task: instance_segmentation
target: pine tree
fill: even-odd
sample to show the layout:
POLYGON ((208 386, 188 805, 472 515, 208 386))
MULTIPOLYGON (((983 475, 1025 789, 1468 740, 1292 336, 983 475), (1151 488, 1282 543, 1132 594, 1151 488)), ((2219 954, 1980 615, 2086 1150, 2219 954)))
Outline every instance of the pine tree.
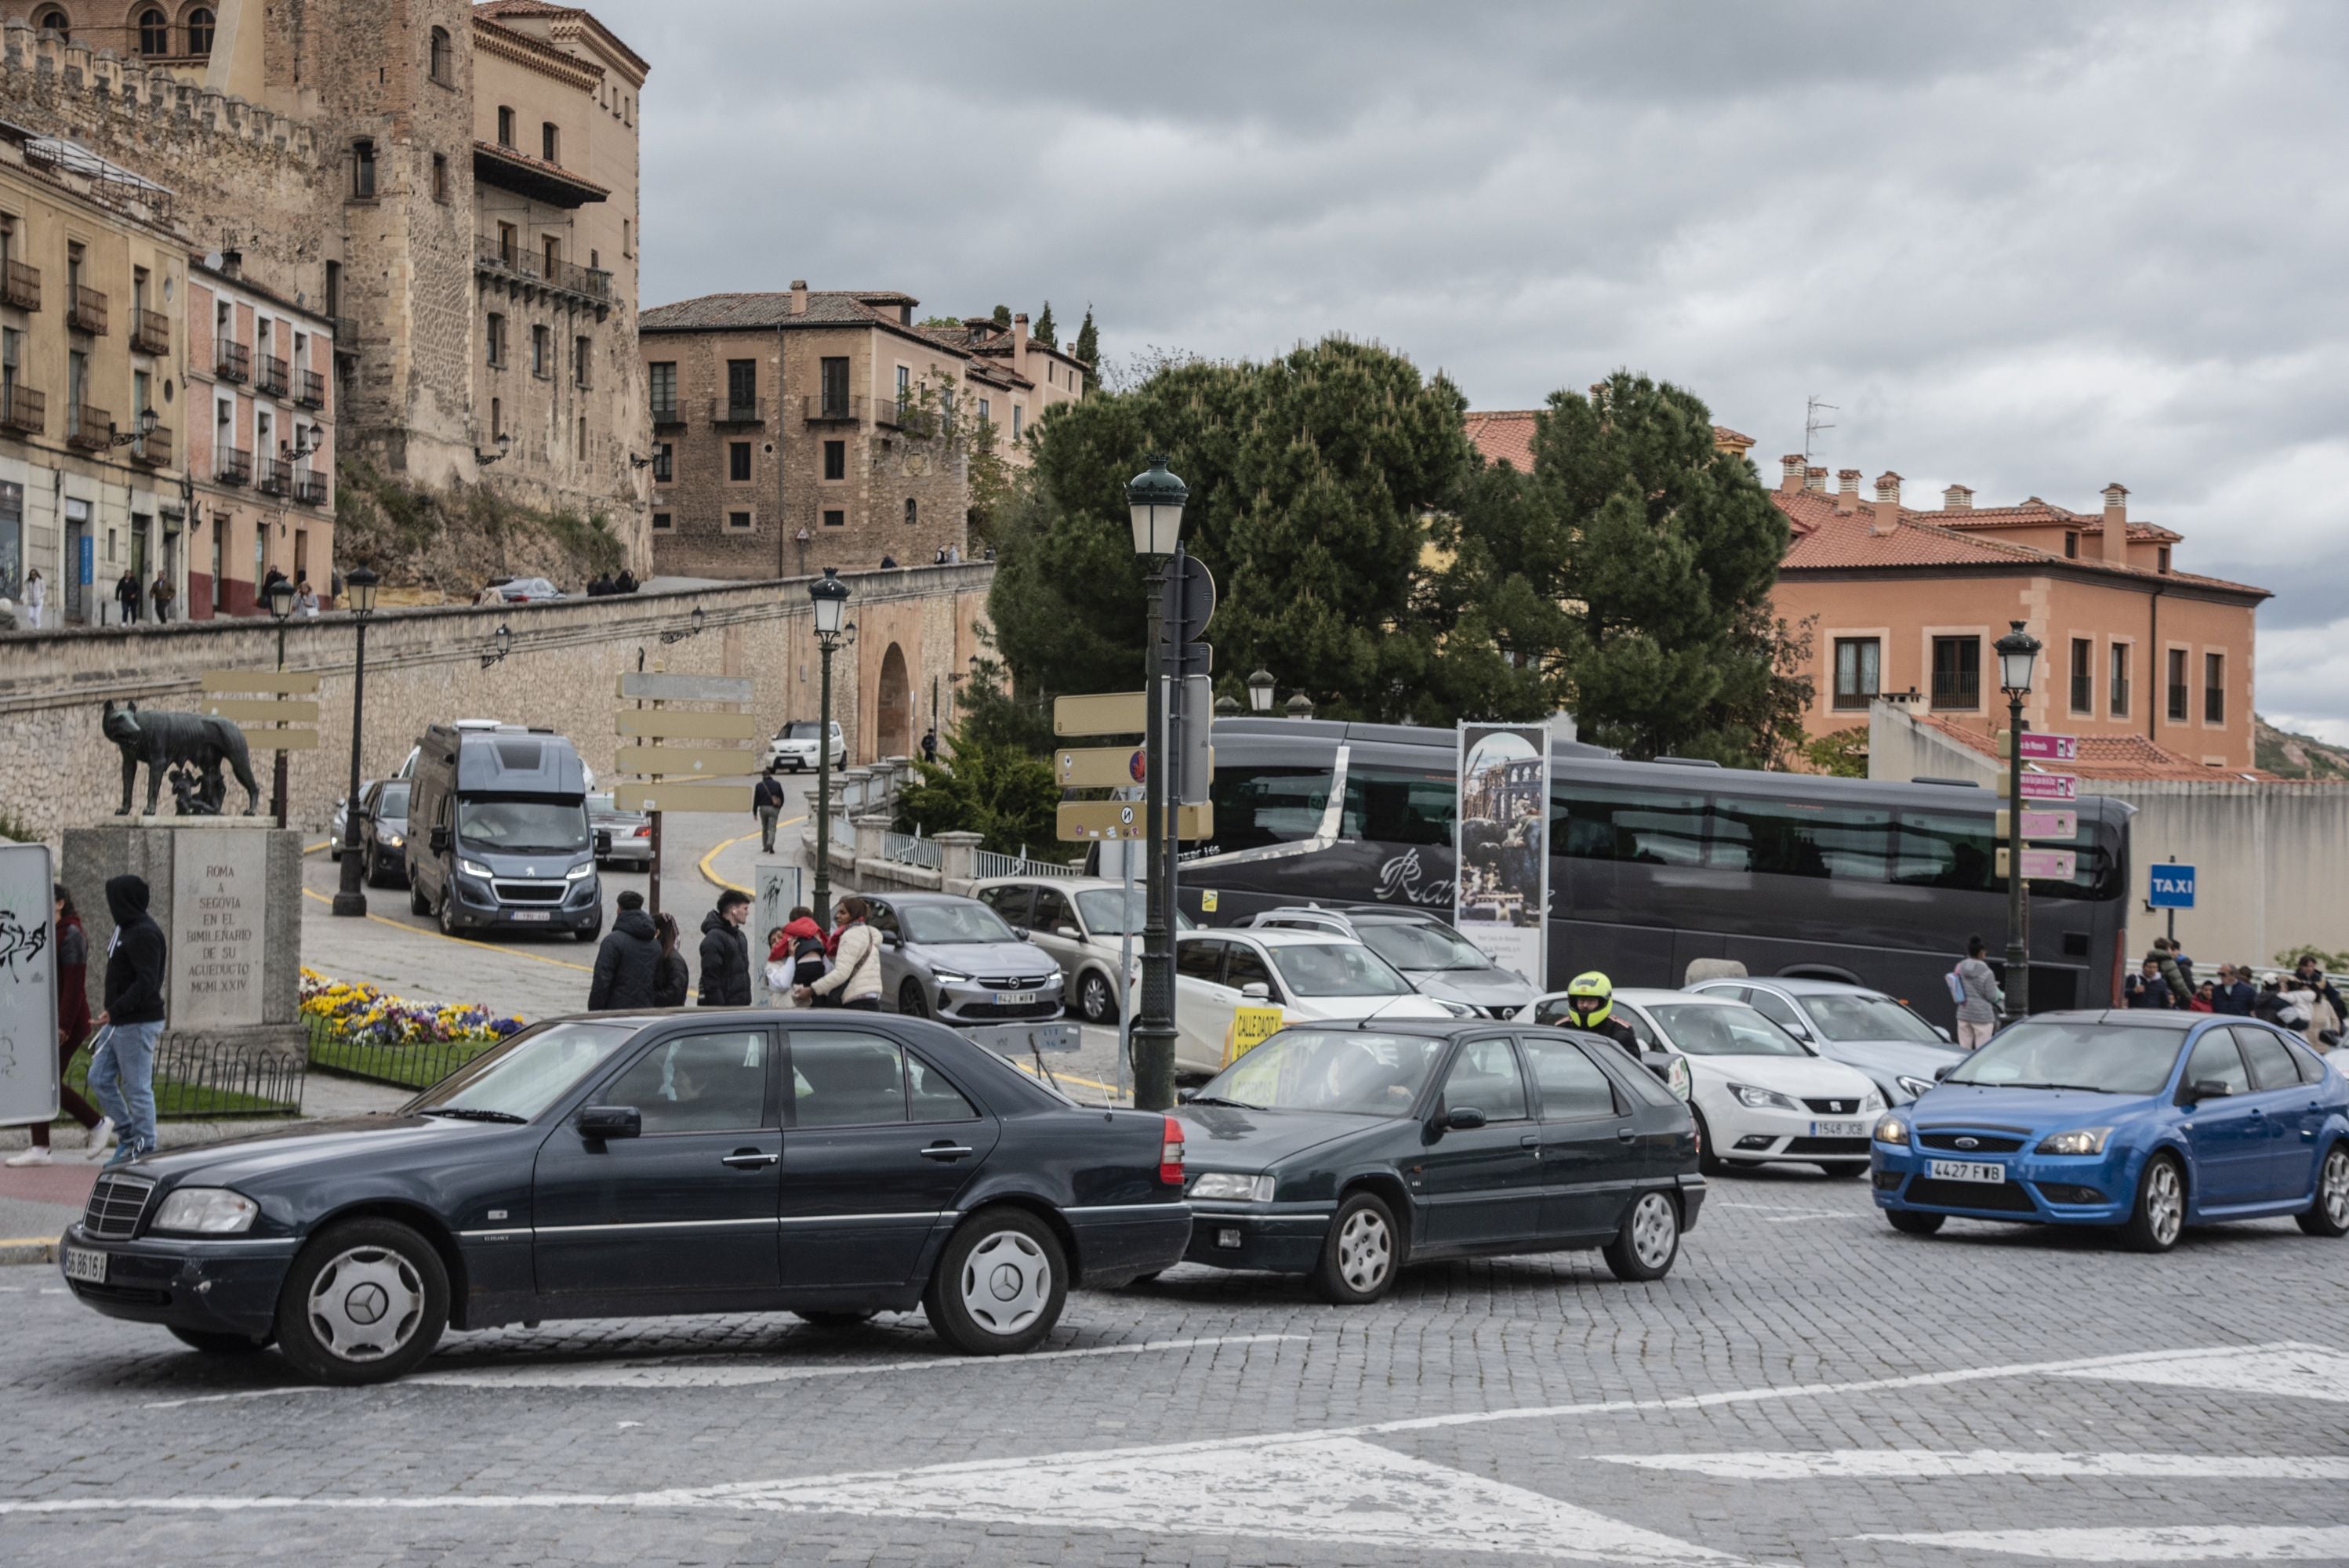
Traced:
POLYGON ((1041 311, 1031 326, 1030 337, 1049 347, 1058 347, 1056 331, 1050 303, 1047 300, 1043 304, 1041 311))
POLYGON ((1099 365, 1099 342, 1091 305, 1089 302, 1071 351, 1075 357, 1084 362, 1089 368, 1097 371, 1099 365))
POLYGON ((1008 304, 999 304, 993 309, 991 317, 994 325, 1002 329, 1009 330, 1012 325, 1012 313, 1008 304))

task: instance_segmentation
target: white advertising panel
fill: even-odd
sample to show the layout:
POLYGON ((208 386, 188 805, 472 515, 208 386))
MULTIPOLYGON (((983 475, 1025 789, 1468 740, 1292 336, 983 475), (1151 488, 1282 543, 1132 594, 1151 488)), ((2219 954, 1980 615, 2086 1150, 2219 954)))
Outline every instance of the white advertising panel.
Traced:
POLYGON ((58 1112, 58 1006, 54 918, 54 872, 50 850, 44 844, 0 844, 0 1126, 48 1121, 58 1112))
POLYGON ((1503 967, 1515 970, 1537 990, 1545 985, 1550 777, 1549 732, 1546 725, 1463 724, 1458 727, 1456 857, 1454 922, 1462 934, 1503 967))

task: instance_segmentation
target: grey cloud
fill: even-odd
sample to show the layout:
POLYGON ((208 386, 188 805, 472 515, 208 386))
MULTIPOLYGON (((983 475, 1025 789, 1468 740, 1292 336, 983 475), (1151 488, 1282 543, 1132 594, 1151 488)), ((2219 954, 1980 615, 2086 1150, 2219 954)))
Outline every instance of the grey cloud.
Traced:
POLYGON ((1090 299, 1112 356, 1159 343, 1214 356, 1262 356, 1331 330, 1379 339, 1454 376, 1478 407, 1522 407, 1625 364, 1691 386, 1772 458, 1800 444, 1806 392, 1840 405, 1820 450, 1828 465, 1900 469, 1925 498, 1954 479, 1997 500, 2032 493, 2085 508, 2109 479, 2130 485, 2133 511, 2186 532, 2179 566, 2273 586, 2259 664, 2263 699, 2312 722, 2349 723, 2337 645, 2349 642, 2349 383, 2348 196, 2335 165, 2349 139, 2349 11, 2332 4, 1611 5, 896 5, 885 14, 735 0, 630 0, 595 9, 655 63, 643 116, 647 300, 787 283, 907 288, 940 313, 1052 303, 1070 331, 1090 299))

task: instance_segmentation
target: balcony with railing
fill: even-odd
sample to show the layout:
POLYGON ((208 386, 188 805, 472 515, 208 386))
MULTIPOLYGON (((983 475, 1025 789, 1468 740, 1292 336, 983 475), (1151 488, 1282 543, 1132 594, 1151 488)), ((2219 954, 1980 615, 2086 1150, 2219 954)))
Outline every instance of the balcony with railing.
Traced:
POLYGON ((294 499, 299 503, 309 506, 322 507, 327 504, 327 477, 322 472, 311 470, 298 470, 295 476, 294 499))
POLYGON ((94 406, 68 404, 67 445, 85 450, 103 450, 112 443, 111 412, 94 406))
POLYGON ((294 387, 294 400, 301 407, 316 409, 323 407, 325 402, 325 378, 319 371, 303 370, 295 373, 294 387))
POLYGON ((233 485, 245 485, 251 482, 254 471, 253 456, 250 450, 222 445, 216 452, 215 477, 220 483, 233 485))
POLYGON ((802 398, 803 420, 811 424, 834 423, 844 424, 859 424, 865 418, 867 399, 863 397, 841 393, 805 396, 802 398))
POLYGON ((755 396, 743 400, 730 397, 710 398, 709 418, 711 424, 741 425, 764 423, 763 400, 755 396))
POLYGON ((534 284, 599 307, 609 306, 612 297, 612 274, 607 271, 580 266, 531 253, 497 236, 476 235, 476 270, 524 284, 534 284))
POLYGON ((133 462, 148 468, 160 469, 171 466, 173 452, 172 431, 168 428, 159 426, 134 439, 129 452, 133 462))
POLYGON ((4 276, 0 276, 0 303, 15 308, 36 312, 41 305, 41 284, 39 269, 31 265, 12 260, 6 263, 4 276))
POLYGON ((108 330, 109 302, 106 294, 88 287, 77 285, 71 291, 67 320, 69 328, 94 335, 106 334, 108 330))
POLYGON ((347 316, 330 315, 326 317, 334 340, 333 348, 336 355, 356 356, 358 351, 357 341, 357 325, 355 319, 347 316))
POLYGON ((164 314, 141 308, 134 312, 135 320, 130 339, 130 346, 134 352, 157 356, 169 355, 171 348, 170 318, 164 314))
POLYGON ((272 396, 284 397, 288 390, 289 368, 286 359, 264 354, 259 356, 256 384, 259 390, 272 396))
POLYGON ((255 490, 262 493, 277 496, 290 496, 292 488, 290 465, 282 459, 261 453, 255 459, 254 468, 255 490))
POLYGON ((45 428, 46 394, 13 380, 0 388, 0 428, 22 434, 40 434, 45 428))
POLYGON ((885 398, 874 400, 874 422, 877 427, 896 428, 910 436, 926 437, 935 432, 938 419, 937 410, 911 398, 885 398))
POLYGON ((655 427, 682 427, 685 423, 678 405, 673 399, 668 401, 655 401, 650 404, 650 418, 655 427))
POLYGON ((216 346, 215 372, 221 380, 242 383, 250 380, 252 350, 246 346, 231 340, 222 340, 216 346))

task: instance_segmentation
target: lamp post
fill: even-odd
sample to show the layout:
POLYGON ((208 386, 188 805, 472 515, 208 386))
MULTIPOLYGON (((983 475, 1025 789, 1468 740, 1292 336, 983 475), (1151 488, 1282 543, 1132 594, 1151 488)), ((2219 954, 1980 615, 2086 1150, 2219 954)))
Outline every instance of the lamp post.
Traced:
POLYGON ((1268 671, 1259 668, 1246 678, 1250 711, 1260 717, 1269 714, 1276 691, 1276 679, 1268 671))
POLYGON ((363 564, 354 569, 346 579, 347 599, 357 624, 351 725, 351 744, 348 785, 345 813, 345 841, 339 889, 332 902, 332 913, 338 916, 365 916, 368 908, 362 886, 360 797, 366 629, 376 606, 378 576, 363 564))
MULTIPOLYGON (((295 588, 291 580, 281 577, 269 584, 264 595, 268 613, 276 624, 276 665, 280 675, 284 672, 285 662, 285 627, 295 602, 295 588)), ((273 810, 276 825, 283 830, 288 824, 288 770, 287 751, 282 746, 276 749, 273 768, 273 810)))
POLYGON ((1148 630, 1146 676, 1144 925, 1142 997, 1131 1033, 1135 1105, 1143 1109, 1165 1109, 1174 1104, 1174 992, 1173 929, 1162 896, 1174 867, 1165 847, 1169 779, 1174 769, 1166 748, 1165 654, 1163 618, 1167 559, 1176 549, 1188 487, 1167 470, 1165 456, 1153 456, 1149 469, 1130 481, 1127 490, 1134 550, 1149 567, 1148 630))
POLYGON ((816 861, 812 906, 819 924, 828 926, 831 921, 829 875, 829 790, 833 657, 844 632, 843 618, 851 590, 833 567, 824 568, 823 576, 808 585, 813 610, 814 632, 820 647, 821 675, 818 749, 818 796, 815 810, 816 832, 816 861))
POLYGON ((1311 719, 1315 711, 1315 706, 1309 696, 1302 691, 1295 692, 1284 706, 1288 717, 1294 719, 1311 719))
POLYGON ((2029 634, 2023 621, 2011 621, 2011 631, 1993 645, 2000 662, 2002 691, 2008 696, 2010 714, 2007 802, 2008 811, 2008 937, 2004 995, 2008 1023, 2028 1016, 2029 1010, 2029 960, 2027 944, 2025 881, 2023 872, 2022 744, 2023 699, 2029 695, 2041 643, 2029 634))

